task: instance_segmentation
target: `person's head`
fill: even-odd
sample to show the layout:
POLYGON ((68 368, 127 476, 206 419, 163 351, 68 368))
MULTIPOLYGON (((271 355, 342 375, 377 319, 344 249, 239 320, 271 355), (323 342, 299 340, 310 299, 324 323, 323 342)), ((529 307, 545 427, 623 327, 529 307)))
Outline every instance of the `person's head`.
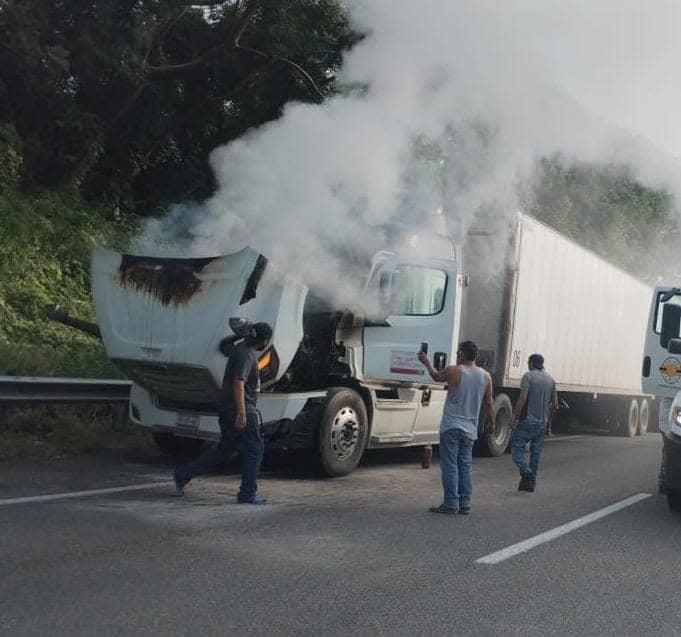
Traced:
POLYGON ((460 343, 457 353, 457 363, 460 364, 471 363, 476 361, 478 354, 478 348, 473 341, 465 341, 460 343))
POLYGON ((264 322, 260 322, 253 325, 245 339, 246 344, 256 350, 264 350, 268 345, 273 335, 273 331, 270 325, 264 322))
POLYGON ((529 355, 528 362, 528 368, 531 370, 544 370, 544 357, 540 354, 535 354, 529 355))

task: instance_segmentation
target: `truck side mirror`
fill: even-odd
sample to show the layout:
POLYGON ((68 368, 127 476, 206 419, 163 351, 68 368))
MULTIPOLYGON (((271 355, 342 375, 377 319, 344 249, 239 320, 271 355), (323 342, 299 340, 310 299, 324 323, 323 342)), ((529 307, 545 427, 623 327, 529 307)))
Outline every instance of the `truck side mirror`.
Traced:
POLYGON ((668 352, 671 354, 681 354, 681 338, 670 338, 668 345, 668 352))
POLYGON ((667 303, 663 306, 662 315, 662 321, 660 339, 660 343, 662 347, 667 348, 671 339, 678 339, 681 334, 681 306, 667 303))
POLYGON ((444 352, 436 352, 434 355, 434 362, 433 364, 436 370, 441 371, 446 368, 447 358, 447 354, 444 352))

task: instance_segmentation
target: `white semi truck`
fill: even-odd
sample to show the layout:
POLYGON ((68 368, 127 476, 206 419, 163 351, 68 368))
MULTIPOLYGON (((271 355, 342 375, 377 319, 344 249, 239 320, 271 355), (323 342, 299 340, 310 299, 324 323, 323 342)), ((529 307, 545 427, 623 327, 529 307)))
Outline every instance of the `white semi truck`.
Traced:
POLYGON ((666 470, 666 492, 669 505, 672 509, 681 512, 681 393, 681 314, 681 288, 661 285, 655 288, 649 313, 642 373, 642 389, 662 399, 673 400, 669 412, 659 414, 668 421, 663 434, 666 470))
POLYGON ((173 259, 120 254, 99 249, 93 253, 92 280, 98 325, 109 357, 133 382, 129 415, 134 422, 150 429, 164 448, 182 441, 218 439, 219 429, 215 405, 226 360, 217 347, 223 338, 238 332, 244 321, 267 321, 275 328, 271 346, 260 358, 262 389, 258 404, 268 443, 274 450, 308 449, 316 455, 326 475, 344 475, 355 468, 366 449, 435 444, 446 391, 431 380, 416 357, 423 342, 438 368, 451 363, 459 341, 471 339, 480 346, 479 364, 490 371, 494 383, 495 433, 479 435, 479 451, 497 457, 509 444, 512 407, 530 353, 542 353, 571 416, 597 418, 629 436, 647 430, 650 404, 641 392, 640 367, 650 291, 649 287, 529 216, 517 214, 508 239, 499 242, 507 252, 493 275, 488 264, 493 237, 471 231, 461 249, 437 260, 382 252, 375 257, 362 299, 375 309, 366 316, 334 306, 270 262, 251 248, 216 258, 173 259))

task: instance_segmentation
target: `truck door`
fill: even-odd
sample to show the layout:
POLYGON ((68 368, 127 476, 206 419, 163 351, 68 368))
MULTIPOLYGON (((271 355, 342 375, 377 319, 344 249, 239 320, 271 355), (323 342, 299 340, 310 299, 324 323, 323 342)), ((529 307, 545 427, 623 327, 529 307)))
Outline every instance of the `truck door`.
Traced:
POLYGON ((443 367, 451 362, 458 334, 460 299, 456 262, 448 260, 428 260, 413 263, 394 256, 383 259, 375 268, 367 287, 367 298, 377 303, 381 320, 370 321, 364 329, 364 374, 367 379, 382 381, 399 381, 413 383, 433 383, 424 367, 418 360, 418 353, 423 343, 427 344, 428 354, 438 367, 443 367))
POLYGON ((673 398, 681 388, 681 288, 665 287, 656 287, 649 315, 642 374, 642 389, 644 393, 673 398))

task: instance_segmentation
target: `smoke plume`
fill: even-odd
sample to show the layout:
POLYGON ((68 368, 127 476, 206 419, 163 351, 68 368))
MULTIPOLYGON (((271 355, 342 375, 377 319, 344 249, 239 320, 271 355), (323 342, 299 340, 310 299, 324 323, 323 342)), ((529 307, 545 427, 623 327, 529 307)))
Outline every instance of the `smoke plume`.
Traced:
POLYGON ((672 46, 661 31, 669 21, 651 19, 663 11, 681 17, 672 3, 656 1, 659 11, 628 0, 565 3, 554 0, 470 0, 425 0, 421 2, 390 0, 353 0, 346 3, 355 28, 367 36, 346 54, 338 79, 341 92, 320 105, 289 104, 282 117, 213 152, 211 162, 220 187, 212 198, 200 205, 176 207, 167 218, 151 222, 137 248, 149 251, 152 243, 172 242, 184 254, 220 254, 251 245, 313 286, 334 287, 338 298, 345 301, 356 292, 358 276, 375 250, 404 248, 429 257, 443 249, 431 236, 438 233, 459 240, 477 223, 492 229, 501 247, 507 221, 516 209, 516 183, 530 178, 537 159, 557 153, 582 162, 625 163, 647 184, 678 190, 678 168, 671 158, 642 136, 644 117, 627 120, 626 103, 610 118, 619 95, 644 113, 646 102, 634 100, 636 78, 646 85, 640 65, 659 59, 659 45, 672 46))

